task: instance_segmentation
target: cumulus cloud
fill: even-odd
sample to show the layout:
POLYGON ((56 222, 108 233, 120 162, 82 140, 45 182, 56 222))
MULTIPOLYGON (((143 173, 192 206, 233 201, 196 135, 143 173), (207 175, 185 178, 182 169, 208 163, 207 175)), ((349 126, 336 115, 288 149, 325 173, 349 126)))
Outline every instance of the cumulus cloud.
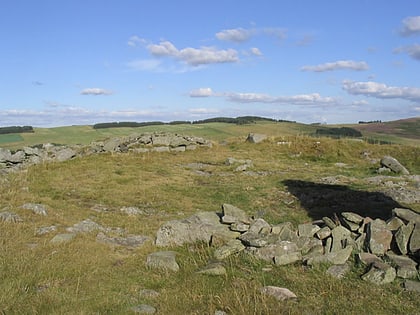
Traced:
POLYGON ((369 96, 382 99, 402 99, 416 102, 420 102, 420 88, 412 87, 407 87, 389 86, 385 84, 371 81, 365 82, 343 81, 343 89, 350 94, 355 95, 362 95, 369 96))
POLYGON ((340 70, 344 69, 349 70, 361 71, 370 69, 367 63, 363 61, 343 60, 338 60, 340 61, 330 62, 313 66, 304 66, 300 69, 303 71, 324 72, 329 71, 340 70))
POLYGON ((200 88, 198 89, 197 89, 190 91, 189 96, 192 97, 208 97, 213 95, 213 92, 211 88, 200 88))
POLYGON ((213 47, 206 47, 194 48, 188 47, 183 49, 179 49, 174 46, 171 42, 167 41, 163 41, 158 44, 152 44, 147 46, 147 48, 151 54, 157 57, 171 57, 182 61, 191 66, 197 66, 209 64, 222 63, 234 63, 239 61, 238 54, 236 50, 232 49, 220 50, 213 47))
POLYGON ((413 45, 401 47, 394 50, 396 51, 393 52, 399 53, 403 52, 406 53, 412 58, 420 61, 420 44, 413 44, 413 45))
POLYGON ((80 94, 85 95, 110 95, 114 93, 112 91, 100 88, 86 88, 81 91, 80 94))
POLYGON ((339 101, 332 97, 322 97, 319 93, 306 94, 302 94, 290 96, 271 96, 266 94, 252 93, 228 93, 226 96, 228 101, 239 103, 262 103, 281 104, 304 105, 329 105, 335 104, 339 101))
POLYGON ((250 39, 251 36, 255 34, 255 30, 252 30, 240 28, 235 28, 237 29, 229 29, 223 30, 217 33, 216 34, 216 38, 223 41, 229 41, 239 43, 244 42, 250 39))
POLYGON ((400 34, 403 36, 418 35, 420 35, 420 16, 412 16, 405 18, 402 22, 402 26, 400 30, 400 34))

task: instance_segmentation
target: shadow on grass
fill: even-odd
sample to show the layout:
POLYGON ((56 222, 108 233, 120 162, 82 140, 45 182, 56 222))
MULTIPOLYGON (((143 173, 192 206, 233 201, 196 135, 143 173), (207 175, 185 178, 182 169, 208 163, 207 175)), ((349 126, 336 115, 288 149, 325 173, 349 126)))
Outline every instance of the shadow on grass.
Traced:
POLYGON ((396 201, 382 193, 378 192, 371 192, 354 190, 342 185, 330 185, 311 182, 298 180, 286 180, 282 182, 286 185, 289 192, 299 199, 302 206, 315 221, 326 216, 331 218, 336 214, 343 212, 354 212, 364 217, 379 218, 385 220, 389 219, 392 213, 392 209, 399 207, 403 207, 396 201))

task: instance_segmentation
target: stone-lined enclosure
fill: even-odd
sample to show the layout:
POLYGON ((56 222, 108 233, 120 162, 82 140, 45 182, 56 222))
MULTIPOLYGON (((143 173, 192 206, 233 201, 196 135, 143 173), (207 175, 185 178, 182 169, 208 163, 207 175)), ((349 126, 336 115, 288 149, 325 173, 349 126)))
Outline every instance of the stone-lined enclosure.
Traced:
MULTIPOLYGON (((104 227, 89 219, 66 228, 66 233, 56 234, 57 226, 47 226, 38 228, 36 235, 53 234, 50 243, 58 244, 70 241, 80 233, 96 233, 96 241, 114 246, 137 247, 147 242, 155 242, 156 246, 173 249, 155 252, 149 255, 145 264, 151 268, 164 268, 175 272, 180 269, 176 259, 176 246, 201 241, 214 247, 214 259, 197 271, 202 274, 221 275, 226 273, 224 261, 227 257, 243 252, 276 265, 299 264, 314 266, 321 264, 329 264, 328 273, 339 278, 344 276, 352 267, 351 263, 365 265, 366 272, 360 275, 363 280, 378 284, 392 282, 397 277, 404 279, 405 287, 410 290, 420 291, 419 272, 420 248, 420 214, 409 209, 395 208, 392 212, 392 216, 386 220, 375 218, 363 217, 355 213, 343 212, 334 217, 325 217, 319 220, 294 227, 290 222, 273 225, 258 217, 251 217, 244 211, 232 205, 223 204, 221 213, 209 212, 199 212, 185 219, 169 221, 160 227, 155 238, 142 235, 127 235, 123 229, 104 227)), ((211 147, 211 142, 198 137, 192 137, 160 133, 150 133, 96 142, 86 146, 63 146, 48 144, 24 148, 14 152, 0 148, 0 170, 7 172, 20 169, 35 164, 65 160, 98 153, 115 152, 163 152, 193 150, 199 146, 211 147)), ((408 171, 392 157, 384 157, 380 162, 379 173, 392 172, 407 175, 408 171)), ((284 288, 265 287, 260 289, 263 294, 276 295, 277 299, 296 298, 293 293, 284 288)), ((246 172, 254 166, 251 160, 228 158, 225 163, 229 165, 239 165, 234 171, 246 172)), ((48 215, 47 207, 37 204, 26 204, 21 207, 42 216, 48 215)), ((12 223, 17 223, 23 220, 17 215, 5 209, 0 214, 0 220, 12 223)), ((142 215, 143 211, 134 207, 126 207, 119 210, 128 215, 142 215)), ((265 138, 253 135, 246 140, 254 144, 265 138)), ((411 198, 418 203, 418 195, 411 198)), ((388 180, 385 175, 377 180, 388 180)))
POLYGON ((134 134, 130 136, 110 139, 93 142, 89 145, 76 145, 70 146, 64 145, 44 144, 26 147, 16 151, 11 151, 8 149, 0 148, 0 170, 9 171, 20 169, 31 165, 49 162, 59 162, 82 156, 99 153, 114 152, 121 152, 119 153, 132 152, 142 153, 151 152, 166 152, 175 151, 180 152, 188 150, 194 150, 198 147, 211 147, 213 143, 200 137, 185 136, 176 134, 164 133, 145 133, 143 134, 134 134))

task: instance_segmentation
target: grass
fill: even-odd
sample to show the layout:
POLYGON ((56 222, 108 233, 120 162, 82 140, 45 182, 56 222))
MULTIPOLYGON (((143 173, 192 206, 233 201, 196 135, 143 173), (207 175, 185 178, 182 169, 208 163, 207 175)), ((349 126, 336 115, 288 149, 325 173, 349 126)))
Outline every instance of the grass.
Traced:
MULTIPOLYGON (((271 224, 290 221, 295 225, 313 220, 308 208, 289 192, 288 181, 318 183, 321 178, 331 176, 342 176, 349 179, 346 187, 352 192, 362 191, 373 192, 379 188, 366 184, 365 178, 375 175, 374 166, 360 154, 368 151, 371 158, 379 158, 385 154, 396 156, 414 174, 420 174, 419 147, 397 145, 375 145, 349 140, 317 139, 291 132, 282 134, 282 125, 258 124, 258 132, 273 130, 271 140, 257 145, 243 142, 245 136, 251 130, 251 126, 234 126, 227 128, 216 124, 211 127, 177 126, 196 135, 208 135, 211 139, 225 142, 212 147, 178 153, 118 154, 99 154, 60 163, 41 164, 0 179, 0 209, 5 208, 20 215, 24 221, 20 223, 0 223, 0 275, 0 313, 11 314, 128 314, 132 306, 145 303, 155 306, 160 314, 214 314, 215 310, 223 310, 230 314, 416 314, 420 308, 419 293, 404 292, 399 281, 383 286, 375 286, 362 281, 359 276, 361 271, 357 265, 351 274, 340 281, 325 275, 325 266, 311 269, 298 264, 282 267, 258 260, 244 253, 228 258, 224 263, 227 270, 227 276, 213 277, 195 273, 211 259, 214 248, 202 243, 192 244, 174 248, 180 268, 178 273, 164 272, 148 269, 145 265, 147 255, 158 250, 151 242, 138 249, 114 247, 96 242, 96 232, 78 236, 70 243, 54 245, 49 242, 55 233, 38 236, 34 233, 38 227, 56 225, 59 233, 76 223, 88 218, 106 227, 122 227, 130 234, 140 234, 154 237, 161 224, 172 219, 184 218, 198 211, 220 211, 221 203, 231 203, 247 211, 251 215, 260 214, 271 224), (274 285, 288 288, 299 296, 297 300, 280 302, 260 294, 260 288, 266 285, 274 285), (235 166, 225 165, 227 157, 253 160, 252 173, 235 172, 235 166), (20 207, 27 202, 42 203, 48 207, 48 216, 42 218, 20 207), (148 214, 132 217, 122 214, 119 209, 125 206, 137 206, 148 214), (161 294, 159 298, 144 298, 140 296, 141 289, 155 289, 161 294), (197 173, 190 167, 191 163, 202 163, 201 170, 209 176, 197 173), (105 206, 109 211, 99 212, 92 209, 97 205, 105 206), (346 163, 350 168, 337 168, 336 162, 346 163), (284 146, 276 143, 285 140, 284 146)), ((67 141, 62 134, 62 142, 71 141, 77 136, 79 141, 90 141, 90 136, 76 134, 72 137, 69 133, 67 141)))

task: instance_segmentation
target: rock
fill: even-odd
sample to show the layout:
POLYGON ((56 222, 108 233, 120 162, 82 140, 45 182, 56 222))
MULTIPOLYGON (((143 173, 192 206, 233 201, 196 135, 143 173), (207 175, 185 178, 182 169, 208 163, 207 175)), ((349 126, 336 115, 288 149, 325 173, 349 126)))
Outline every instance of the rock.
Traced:
POLYGON ((279 256, 287 255, 287 254, 299 251, 299 250, 296 244, 291 242, 285 241, 283 241, 278 244, 270 244, 266 246, 258 248, 253 248, 247 247, 247 251, 257 258, 272 262, 273 262, 274 258, 274 257, 279 256))
POLYGON ((331 218, 327 217, 323 217, 322 219, 323 221, 326 225, 327 226, 331 229, 334 229, 337 225, 331 218))
POLYGON ((395 242, 401 254, 406 255, 408 252, 408 243, 415 226, 413 221, 410 221, 407 225, 403 225, 396 231, 394 236, 395 242))
POLYGON ((381 165, 390 169, 394 172, 400 174, 405 175, 409 175, 409 171, 396 159, 390 156, 385 156, 381 159, 380 163, 381 165))
POLYGON ((87 219, 73 225, 73 227, 70 227, 66 229, 68 232, 77 233, 89 233, 95 231, 105 231, 105 228, 91 220, 92 219, 87 219))
POLYGON ((215 259, 220 260, 222 260, 232 255, 240 252, 244 250, 245 248, 241 241, 236 239, 233 239, 229 241, 224 245, 215 250, 214 255, 215 259))
POLYGON ((61 234, 58 234, 53 237, 50 241, 50 243, 54 244, 58 244, 70 242, 74 237, 75 239, 76 234, 74 233, 65 233, 61 234))
POLYGON ((362 280, 370 282, 379 285, 383 284, 390 283, 395 280, 396 274, 396 270, 392 267, 386 264, 381 262, 381 263, 378 262, 373 264, 372 265, 369 271, 363 275, 361 276, 362 280))
POLYGON ((331 266, 327 269, 326 274, 330 275, 335 278, 340 279, 344 277, 350 270, 351 269, 350 264, 346 263, 346 264, 339 265, 335 265, 331 266))
POLYGON ((420 283, 419 281, 407 280, 404 283, 404 288, 409 291, 418 292, 420 293, 420 283))
POLYGON ((316 232, 316 236, 321 240, 323 240, 330 236, 332 232, 331 233, 331 229, 327 226, 326 226, 322 228, 316 232))
POLYGON ((122 207, 120 210, 121 212, 126 214, 130 216, 134 216, 138 215, 143 214, 145 213, 137 207, 122 207))
POLYGON ((276 265, 285 265, 292 264, 297 262, 302 261, 302 256, 301 252, 297 252, 299 251, 295 252, 292 252, 284 254, 280 256, 276 256, 274 257, 274 261, 276 265))
POLYGON ((131 311, 137 314, 155 314, 156 312, 156 308, 152 306, 145 304, 139 304, 141 305, 134 306, 130 308, 131 311))
POLYGON ((407 222, 412 221, 417 224, 420 224, 420 214, 413 211, 409 209, 400 208, 396 208, 392 210, 393 215, 398 217, 407 222))
POLYGON ((276 225, 271 228, 271 234, 278 235, 279 240, 292 242, 297 241, 297 235, 296 231, 294 231, 292 223, 288 222, 276 225))
POLYGON ((409 242, 409 247, 408 245, 409 251, 413 254, 417 254, 417 256, 420 256, 419 254, 420 248, 420 224, 416 223, 415 227, 411 235, 409 242))
POLYGON ((266 286, 262 288, 261 289, 261 293, 265 295, 273 296, 277 300, 281 301, 289 299, 294 299, 298 297, 293 293, 293 292, 286 288, 284 288, 273 286, 266 286))
POLYGON ((319 255, 312 257, 307 260, 307 264, 310 266, 315 266, 321 264, 330 263, 336 265, 341 265, 346 263, 350 257, 353 249, 352 245, 345 248, 333 251, 324 255, 319 255))
POLYGON ((314 236, 314 234, 320 230, 320 226, 309 223, 305 223, 307 224, 299 224, 298 227, 298 235, 301 236, 306 236, 310 237, 314 236))
POLYGON ((252 143, 259 143, 267 139, 267 135, 254 133, 250 133, 247 138, 246 141, 252 143))
POLYGON ((172 251, 159 251, 161 252, 156 252, 152 253, 147 256, 146 266, 151 268, 158 269, 167 270, 176 272, 179 270, 179 266, 175 259, 176 257, 176 252, 172 251))
POLYGON ((383 256, 388 249, 389 251, 393 235, 391 231, 387 227, 385 221, 379 219, 375 219, 367 225, 367 236, 370 252, 376 255, 383 256))
POLYGON ((247 233, 254 234, 258 234, 262 231, 261 230, 266 228, 270 230, 271 230, 271 228, 270 224, 265 221, 264 219, 260 218, 258 218, 251 223, 248 231, 247 232, 247 233))
POLYGON ((139 291, 139 297, 141 298, 145 298, 147 299, 152 298, 156 298, 160 296, 160 293, 155 290, 151 289, 143 289, 139 291))
POLYGON ((223 204, 222 207, 222 222, 227 223, 233 223, 237 222, 239 223, 250 224, 250 220, 249 217, 244 210, 229 204, 223 204), (224 217, 226 217, 233 218, 233 222, 224 222, 224 217))
POLYGON ((14 213, 6 211, 0 213, 0 221, 4 222, 13 223, 23 222, 23 221, 20 217, 20 216, 14 213))
POLYGON ((417 278, 418 274, 417 269, 416 270, 417 263, 408 257, 406 256, 402 256, 389 252, 387 252, 386 257, 396 266, 397 272, 397 276, 401 278, 408 279, 412 279, 417 278))
POLYGON ((209 275, 215 276, 219 276, 226 275, 226 270, 222 263, 218 262, 212 262, 214 263, 210 263, 203 268, 198 271, 196 273, 209 275))
POLYGON ((241 232, 241 233, 246 232, 249 230, 249 224, 240 223, 236 222, 235 222, 230 225, 230 228, 232 231, 241 232))
POLYGON ((363 222, 363 220, 364 218, 359 215, 355 213, 349 212, 345 212, 341 213, 343 223, 350 231, 354 231, 354 232, 359 230, 360 226, 363 222))
POLYGON ((228 225, 220 224, 220 218, 215 212, 200 212, 186 219, 169 221, 161 226, 157 232, 156 245, 161 247, 168 246, 179 246, 188 243, 193 243, 199 241, 203 241, 209 244, 212 237, 216 235, 219 239, 221 238, 227 241, 238 237, 240 233, 236 232, 230 230, 228 225))
POLYGON ((65 149, 58 150, 55 155, 55 159, 59 162, 62 162, 70 159, 76 156, 77 152, 74 150, 70 148, 63 148, 65 149))
POLYGON ((95 239, 99 242, 113 245, 117 245, 122 246, 131 247, 135 248, 143 245, 148 241, 152 241, 152 238, 148 236, 138 235, 130 235, 126 237, 109 237, 104 234, 105 233, 100 232, 95 239))
POLYGON ((31 203, 27 203, 21 206, 23 207, 21 208, 25 209, 30 210, 34 213, 40 215, 46 216, 47 215, 47 211, 45 206, 41 204, 31 203))
POLYGON ((391 231, 393 232, 398 230, 404 223, 400 218, 394 216, 386 222, 387 224, 387 228, 391 231))
POLYGON ((332 234, 331 232, 333 242, 332 243, 331 252, 337 251, 343 249, 347 244, 349 239, 351 239, 351 232, 343 226, 339 225, 332 229, 332 234))
POLYGON ((360 252, 362 253, 359 253, 357 257, 358 257, 359 262, 367 266, 369 266, 376 263, 382 263, 382 260, 377 256, 373 254, 365 252, 360 252))
POLYGON ((53 225, 52 226, 42 227, 38 228, 36 231, 36 235, 42 235, 47 234, 53 232, 57 230, 57 227, 53 225))

